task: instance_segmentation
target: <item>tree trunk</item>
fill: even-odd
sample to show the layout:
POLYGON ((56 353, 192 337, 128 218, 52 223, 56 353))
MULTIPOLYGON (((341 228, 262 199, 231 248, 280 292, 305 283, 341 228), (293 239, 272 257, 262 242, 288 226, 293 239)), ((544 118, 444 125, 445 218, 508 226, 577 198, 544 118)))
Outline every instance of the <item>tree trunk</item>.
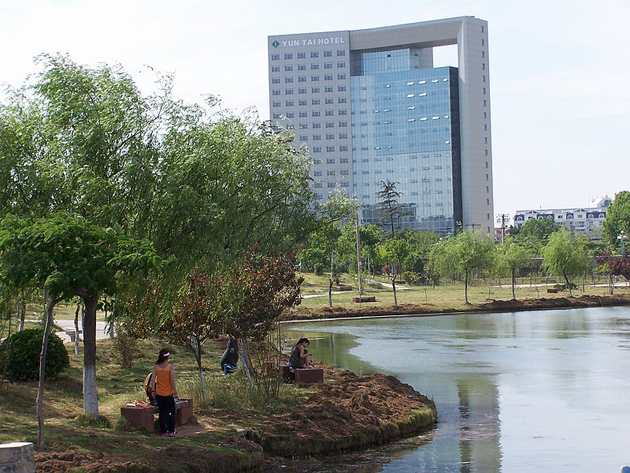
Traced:
POLYGON ((329 307, 331 308, 333 307, 332 298, 332 293, 333 281, 332 276, 329 282, 329 289, 328 293, 329 303, 329 307))
POLYGON ((570 283, 567 275, 566 272, 563 272, 563 275, 565 279, 567 286, 568 289, 571 297, 572 297, 572 292, 571 285, 570 283))
POLYGON ((26 302, 24 296, 23 296, 18 304, 19 327, 20 332, 24 330, 25 322, 26 302))
POLYGON ((512 290, 513 300, 516 300, 515 293, 515 271, 513 268, 511 272, 512 290))
POLYGON ((194 333, 191 337, 191 348, 195 356, 199 373, 200 384, 201 390, 201 394, 202 402, 205 402, 206 398, 206 392, 205 379, 202 366, 201 351, 201 344, 198 337, 194 333))
POLYGON ((394 300, 394 306, 396 307, 398 306, 397 301, 397 295, 395 282, 396 276, 395 274, 392 278, 392 284, 394 300))
POLYGON ((75 312, 74 325, 75 330, 74 351, 77 356, 80 352, 79 335, 79 324, 78 319, 79 313, 81 306, 81 304, 77 304, 77 307, 75 312))
POLYGON ((96 310, 97 298, 93 298, 88 296, 83 297, 85 306, 85 315, 83 323, 84 337, 84 355, 83 386, 84 408, 86 414, 95 418, 99 417, 97 391, 96 366, 96 310))
POLYGON ((45 321, 41 352, 40 353, 39 372, 38 391, 36 403, 38 426, 38 438, 37 442, 38 446, 43 446, 45 441, 44 434, 43 395, 44 397, 45 372, 47 352, 49 336, 53 321, 53 311, 54 307, 59 300, 50 295, 48 289, 45 289, 46 309, 46 317, 45 321))
POLYGON ((241 353, 241 357, 243 364, 244 370, 249 382, 251 388, 253 388, 254 382, 252 372, 251 361, 249 355, 247 340, 244 338, 239 341, 239 346, 241 353))
POLYGON ((465 272, 465 303, 468 304, 469 304, 468 297, 468 273, 466 269, 465 272))

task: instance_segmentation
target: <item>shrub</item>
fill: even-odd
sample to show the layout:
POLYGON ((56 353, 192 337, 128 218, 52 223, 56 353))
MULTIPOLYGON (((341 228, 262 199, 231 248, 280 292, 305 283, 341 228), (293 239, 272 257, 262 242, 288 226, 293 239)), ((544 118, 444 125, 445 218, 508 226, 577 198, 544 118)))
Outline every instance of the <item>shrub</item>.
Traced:
POLYGON ((126 369, 131 369, 133 366, 133 359, 140 353, 138 349, 138 343, 136 339, 130 336, 125 327, 121 324, 116 324, 115 327, 116 338, 114 339, 113 346, 118 358, 121 368, 126 369))
MULTIPOLYGON (((4 359, 5 366, 0 366, 0 371, 4 372, 6 369, 7 378, 12 381, 39 380, 39 363, 43 334, 43 329, 38 328, 24 330, 12 335, 0 345, 0 364, 4 359)), ((53 333, 50 333, 46 361, 46 379, 56 379, 63 371, 69 367, 69 356, 61 339, 53 333)))

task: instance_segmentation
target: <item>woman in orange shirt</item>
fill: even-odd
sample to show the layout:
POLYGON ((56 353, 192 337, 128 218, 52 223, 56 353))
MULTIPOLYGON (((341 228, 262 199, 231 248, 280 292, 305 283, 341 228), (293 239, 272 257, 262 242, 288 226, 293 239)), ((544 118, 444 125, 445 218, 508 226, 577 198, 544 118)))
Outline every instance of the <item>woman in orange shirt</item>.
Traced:
POLYGON ((175 436, 176 434, 175 426, 176 420, 176 409, 175 398, 178 397, 174 377, 174 369, 172 365, 168 363, 170 356, 168 349, 164 348, 160 350, 154 369, 154 375, 152 379, 152 387, 157 399, 159 415, 159 424, 162 435, 175 436))

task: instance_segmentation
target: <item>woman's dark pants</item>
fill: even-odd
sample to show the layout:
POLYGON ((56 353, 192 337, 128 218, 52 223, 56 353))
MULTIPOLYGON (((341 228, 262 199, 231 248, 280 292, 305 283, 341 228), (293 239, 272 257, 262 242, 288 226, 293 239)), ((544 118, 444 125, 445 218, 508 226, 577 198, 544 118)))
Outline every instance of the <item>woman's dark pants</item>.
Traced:
POLYGON ((176 408, 175 401, 173 396, 164 396, 156 395, 159 414, 159 424, 161 433, 175 432, 176 414, 176 408))

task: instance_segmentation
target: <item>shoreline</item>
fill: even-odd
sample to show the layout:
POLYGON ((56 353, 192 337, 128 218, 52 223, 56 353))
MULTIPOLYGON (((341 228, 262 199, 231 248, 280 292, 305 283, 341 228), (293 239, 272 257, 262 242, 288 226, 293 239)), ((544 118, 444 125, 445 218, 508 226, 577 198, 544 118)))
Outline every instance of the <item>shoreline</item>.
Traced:
POLYGON ((506 312, 516 312, 597 307, 609 307, 630 305, 630 295, 616 295, 594 296, 588 295, 569 297, 528 299, 506 300, 493 300, 486 303, 475 305, 471 304, 469 309, 462 310, 448 309, 433 309, 425 305, 405 304, 397 306, 348 308, 337 306, 332 308, 324 307, 317 309, 300 309, 299 318, 295 318, 296 313, 288 315, 277 323, 282 324, 295 324, 309 322, 322 322, 369 319, 409 317, 428 317, 444 315, 458 315, 506 312))

